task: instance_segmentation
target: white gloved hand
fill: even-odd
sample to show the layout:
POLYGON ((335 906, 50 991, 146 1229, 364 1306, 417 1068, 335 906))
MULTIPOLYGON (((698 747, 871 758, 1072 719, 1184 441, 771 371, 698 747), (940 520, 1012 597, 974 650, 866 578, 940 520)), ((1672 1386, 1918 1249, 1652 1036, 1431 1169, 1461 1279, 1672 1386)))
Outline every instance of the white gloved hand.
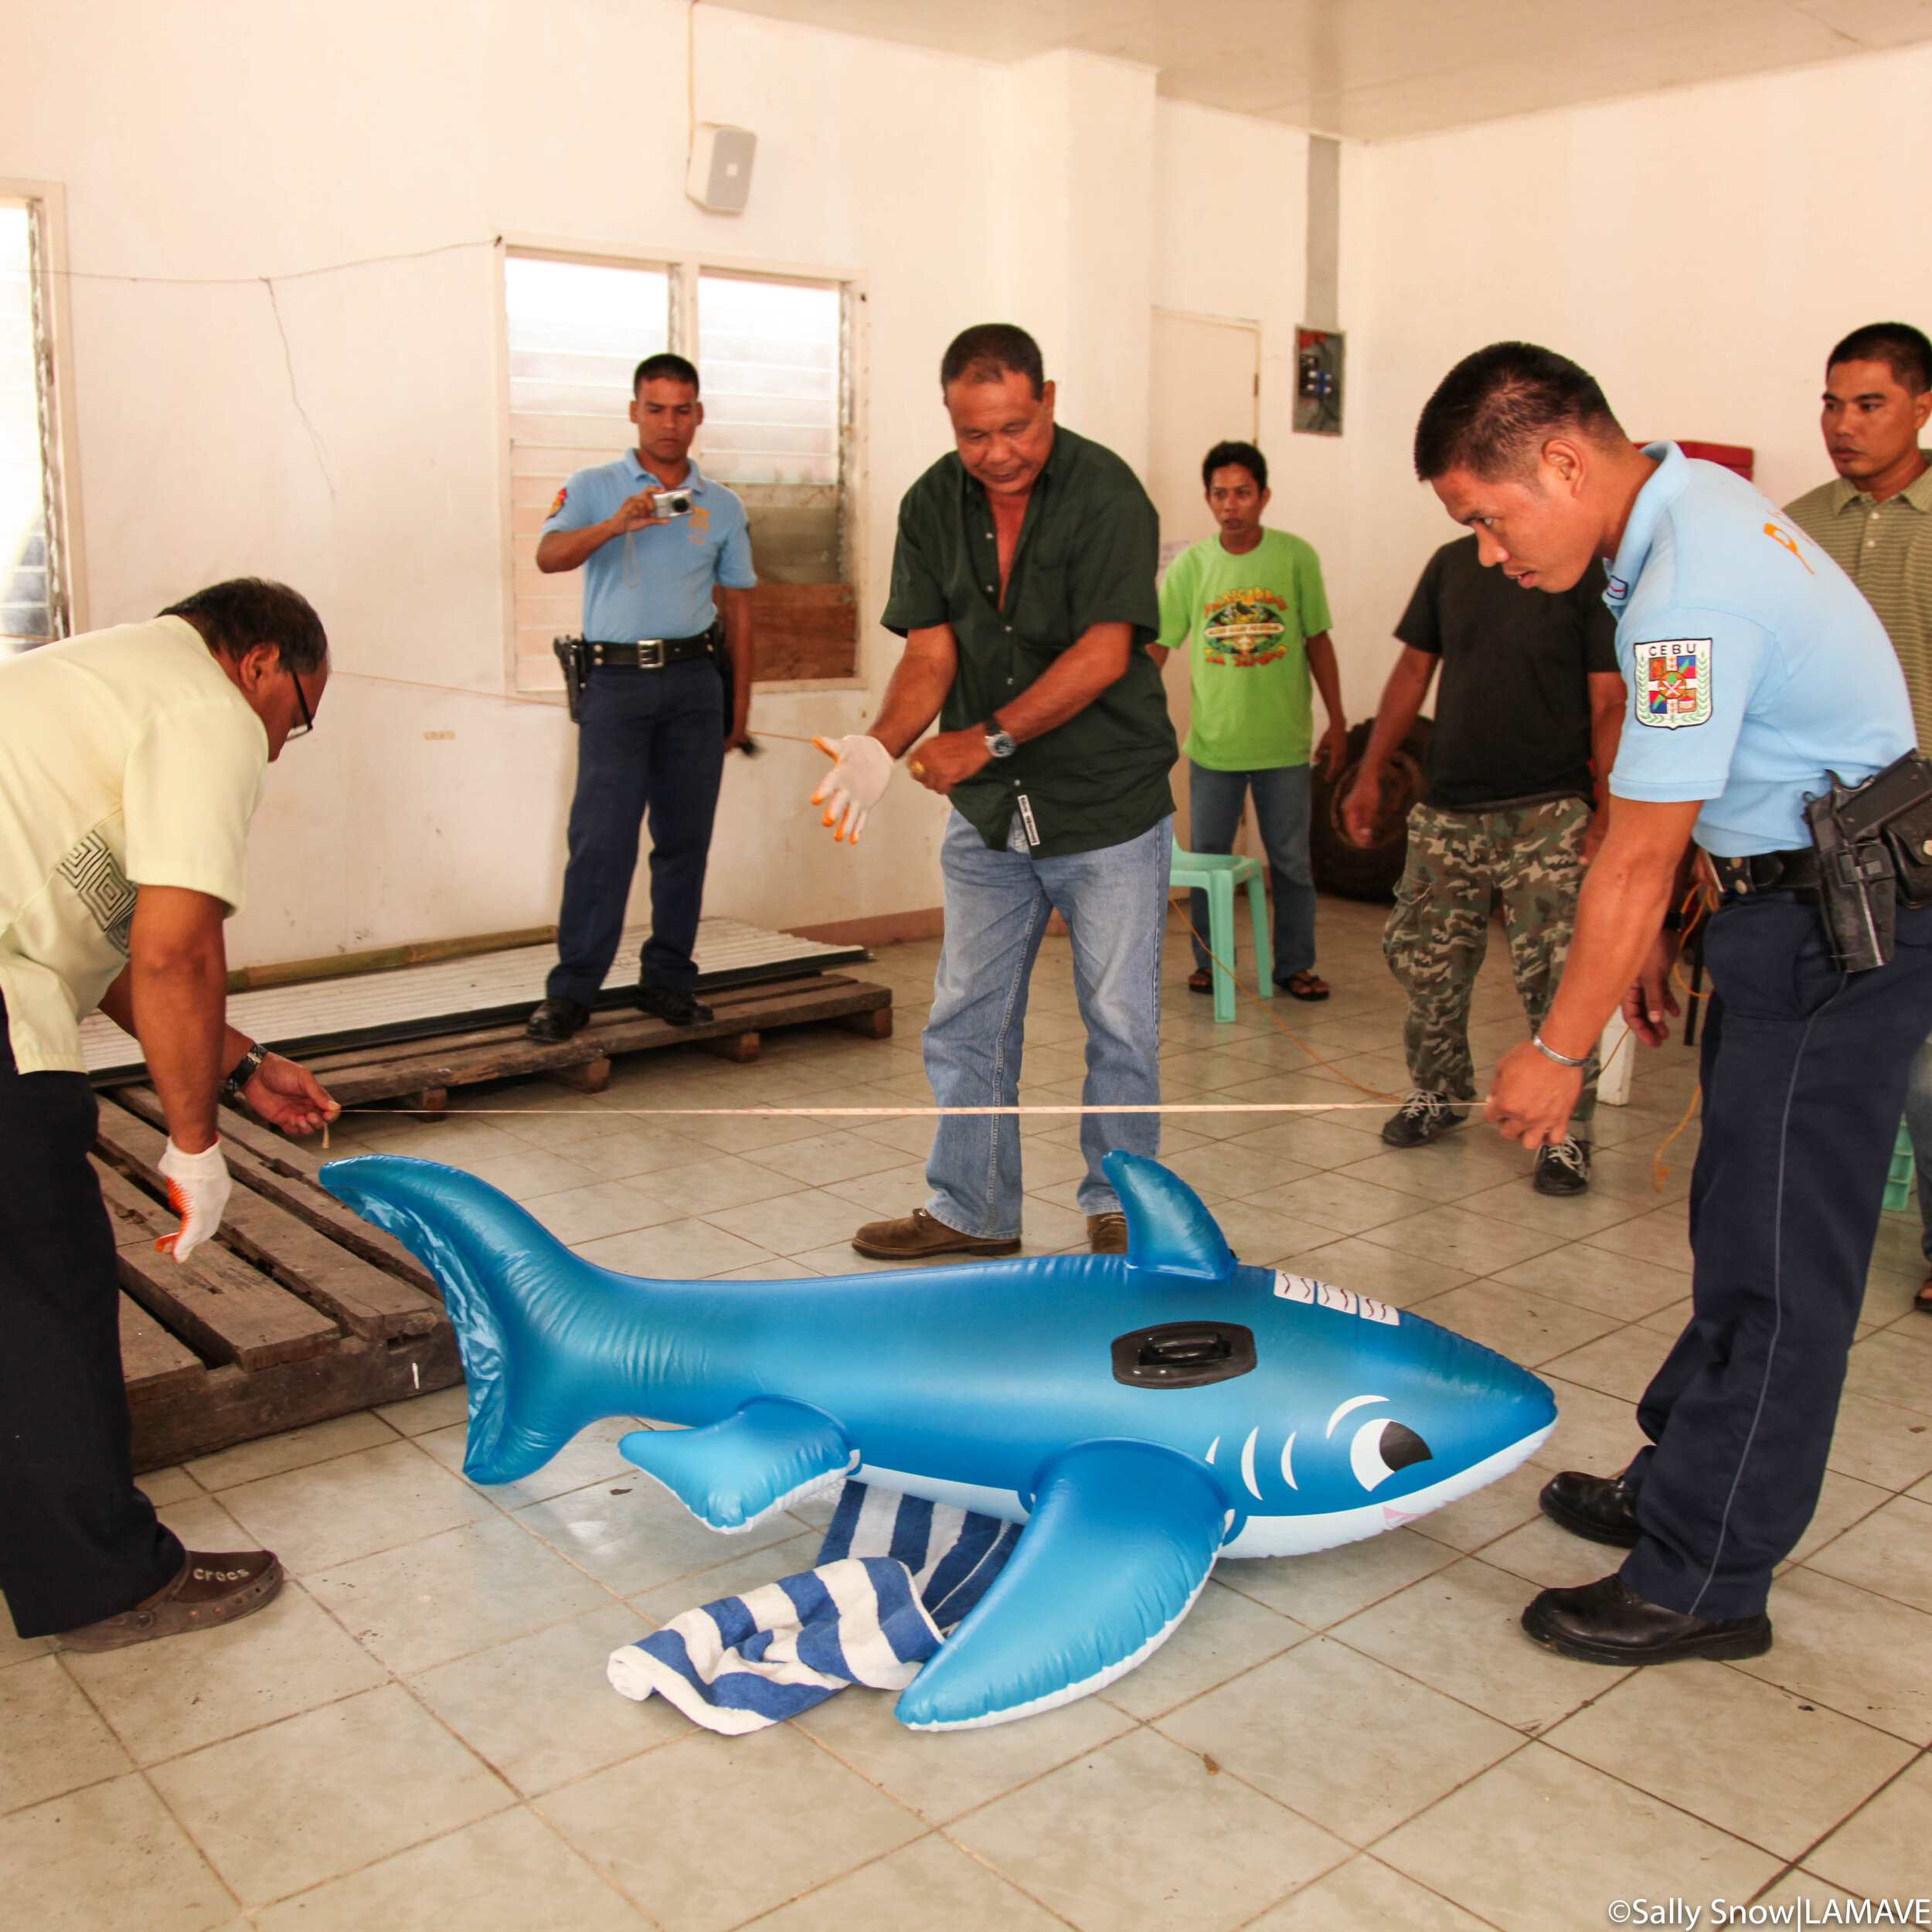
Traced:
POLYGON ((183 1218, 182 1227, 174 1233, 158 1238, 156 1249, 172 1253, 177 1264, 185 1260, 195 1249, 216 1234, 231 1192, 231 1182, 218 1139, 203 1151, 191 1154, 179 1149, 170 1138, 156 1166, 167 1182, 170 1206, 183 1218))
POLYGON ((856 844, 869 811, 878 803, 891 778, 894 760, 879 739, 863 733, 849 735, 835 740, 815 737, 814 743, 838 761, 811 796, 811 803, 825 804, 822 824, 835 829, 835 840, 856 844))

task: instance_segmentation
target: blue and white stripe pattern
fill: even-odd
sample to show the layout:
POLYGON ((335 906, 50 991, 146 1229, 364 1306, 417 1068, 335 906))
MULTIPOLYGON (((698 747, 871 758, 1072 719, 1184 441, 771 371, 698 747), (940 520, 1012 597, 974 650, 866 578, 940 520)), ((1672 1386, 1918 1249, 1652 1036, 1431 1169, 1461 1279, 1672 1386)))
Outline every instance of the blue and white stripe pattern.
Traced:
POLYGON ((612 1654, 608 1673, 614 1688, 639 1702, 659 1693, 700 1726, 737 1735, 790 1719, 852 1682, 880 1689, 903 1689, 976 1603, 1004 1565, 1019 1534, 1019 1526, 848 1481, 813 1570, 685 1612, 648 1636, 612 1654))

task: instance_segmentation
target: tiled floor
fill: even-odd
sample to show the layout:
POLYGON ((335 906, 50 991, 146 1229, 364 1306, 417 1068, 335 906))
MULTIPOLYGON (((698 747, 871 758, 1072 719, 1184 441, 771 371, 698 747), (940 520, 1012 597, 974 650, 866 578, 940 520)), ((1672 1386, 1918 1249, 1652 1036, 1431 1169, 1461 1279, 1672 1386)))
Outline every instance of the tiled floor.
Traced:
MULTIPOLYGON (((1180 1117, 1166 1148, 1250 1262, 1285 1264, 1418 1309, 1537 1367, 1556 1389, 1563 1420, 1536 1465, 1412 1528, 1316 1558, 1226 1563, 1175 1639, 1104 1696, 994 1730, 922 1738, 895 1724, 888 1696, 852 1690, 789 1727, 727 1741, 605 1687, 603 1658, 656 1619, 811 1562, 821 1512, 726 1543, 619 1460, 608 1424, 523 1484, 483 1491, 462 1480, 460 1390, 246 1446, 151 1479, 170 1522, 198 1546, 274 1546, 295 1580, 270 1611, 232 1631, 94 1658, 0 1639, 0 1896, 19 1932, 977 1932, 1074 1926, 1090 1932, 1599 1927, 1614 1900, 1782 1903, 1932 1891, 1932 1327, 1908 1309, 1917 1277, 1914 1221, 1886 1218, 1820 1516, 1773 1599, 1778 1644, 1762 1661, 1625 1675, 1560 1661, 1530 1646, 1514 1622, 1532 1587, 1600 1575, 1612 1560, 1539 1519, 1536 1488, 1556 1466, 1617 1467, 1636 1441, 1629 1406, 1682 1319, 1689 1284, 1682 1205, 1696 1127, 1676 1141, 1661 1193, 1651 1163, 1692 1091, 1688 1056, 1675 1047, 1641 1056, 1631 1105, 1600 1117, 1596 1185, 1577 1202, 1536 1196, 1524 1155, 1476 1125, 1437 1148, 1391 1154, 1375 1138, 1380 1114, 1180 1117)), ((716 1120, 674 1134, 619 1109, 820 1098, 927 1100, 917 1045, 934 947, 889 949, 873 971, 896 988, 900 1033, 889 1045, 815 1031, 776 1036, 751 1068, 685 1053, 634 1061, 597 1101, 541 1085, 495 1090, 443 1125, 359 1122, 359 1144, 452 1160, 507 1188, 587 1254, 635 1272, 770 1275, 863 1267, 845 1243, 856 1222, 917 1205, 930 1123, 716 1120)), ((1324 906, 1326 1007, 1275 1006, 1332 1064, 1315 1067, 1256 1005, 1218 1028, 1170 948, 1168 1097, 1332 1099, 1400 1081, 1400 1003, 1379 958, 1374 908, 1324 906)), ((1080 1043, 1064 941, 1045 951, 1029 1021, 1029 1098, 1077 1098, 1080 1043)), ((1028 1142, 1029 1248, 1076 1243, 1074 1124, 1046 1121, 1028 1142)), ((1522 1034, 1507 981, 1492 971, 1478 995, 1476 1043, 1485 1057, 1522 1034)))

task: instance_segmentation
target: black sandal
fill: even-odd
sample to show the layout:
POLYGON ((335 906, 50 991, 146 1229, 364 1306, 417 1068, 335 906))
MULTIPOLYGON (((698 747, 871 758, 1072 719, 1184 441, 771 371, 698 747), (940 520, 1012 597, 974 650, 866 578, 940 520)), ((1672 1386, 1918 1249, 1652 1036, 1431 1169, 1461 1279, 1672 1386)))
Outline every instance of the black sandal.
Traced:
POLYGON ((1277 983, 1291 998, 1304 1002, 1317 1002, 1326 1000, 1331 996, 1332 988, 1311 970, 1304 970, 1291 975, 1288 980, 1277 983))
POLYGON ((1913 1305, 1917 1311, 1932 1315, 1932 1278, 1928 1278, 1919 1288, 1915 1295, 1913 1305))

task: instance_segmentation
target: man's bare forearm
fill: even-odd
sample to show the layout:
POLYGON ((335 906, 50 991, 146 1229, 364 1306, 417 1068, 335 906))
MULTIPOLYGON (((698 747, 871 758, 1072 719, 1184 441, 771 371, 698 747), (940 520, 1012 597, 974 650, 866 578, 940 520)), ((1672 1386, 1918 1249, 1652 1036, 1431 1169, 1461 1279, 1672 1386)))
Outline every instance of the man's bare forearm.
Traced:
POLYGON ((204 895, 179 889, 141 888, 130 936, 131 964, 116 985, 125 986, 127 1023, 141 1043, 148 1072, 175 1145, 185 1152, 200 1152, 216 1139, 219 1086, 233 1063, 228 1057, 231 1032, 225 1021, 226 972, 220 905, 204 895))
POLYGON ((1657 937, 1689 855, 1689 843, 1702 801, 1678 804, 1642 804, 1613 798, 1608 834, 1580 888, 1573 934, 1560 988, 1541 1030, 1546 1042, 1555 1051, 1577 1059, 1587 1055, 1635 980, 1657 937))
POLYGON ((1001 727, 1021 743, 1040 736, 1078 715, 1125 673, 1131 658, 1132 628, 1125 623, 1102 623, 1092 626, 1028 687, 993 714, 1001 727))
POLYGON ((726 721, 728 736, 740 736, 746 729, 752 693, 753 667, 753 621, 750 591, 745 590, 719 589, 719 597, 722 609, 726 647, 733 670, 733 716, 726 721))
POLYGON ((889 682, 878 720, 869 732, 896 759, 918 740, 939 714, 957 672, 957 638, 949 624, 913 630, 908 634, 904 650, 889 682))
POLYGON ((546 574, 566 573, 580 567, 594 553, 621 531, 617 519, 614 519, 578 529, 549 532, 541 538, 535 556, 539 570, 546 574))
POLYGON ((1405 653, 1390 671, 1382 692, 1378 710, 1362 760, 1362 770, 1368 774, 1379 771, 1406 737, 1417 719, 1434 677, 1437 660, 1430 656, 1405 649, 1405 653))
POLYGON ((1331 634, 1325 631, 1306 639, 1305 650, 1311 678, 1321 698, 1329 724, 1333 725, 1344 719, 1338 662, 1331 634))

